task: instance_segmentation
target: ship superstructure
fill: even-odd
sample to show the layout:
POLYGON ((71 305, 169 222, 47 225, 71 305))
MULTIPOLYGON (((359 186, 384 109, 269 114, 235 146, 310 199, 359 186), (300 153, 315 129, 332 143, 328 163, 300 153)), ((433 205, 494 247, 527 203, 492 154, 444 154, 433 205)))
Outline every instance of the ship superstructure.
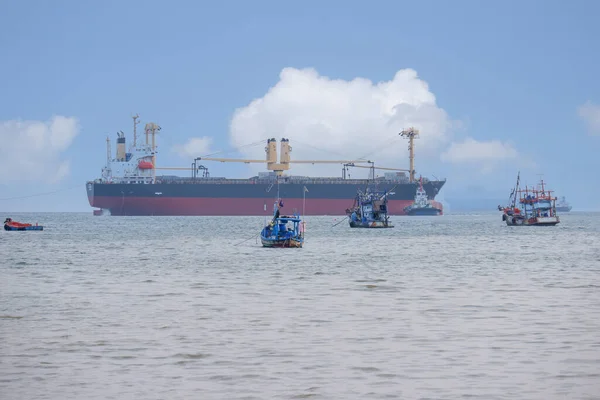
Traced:
MULTIPOLYGON (((299 210, 302 206, 306 188, 310 201, 305 215, 342 215, 358 191, 370 183, 376 183, 379 190, 388 191, 394 187, 394 195, 388 198, 388 214, 393 215, 404 214, 404 207, 410 204, 420 184, 414 180, 414 139, 418 137, 418 130, 411 128, 403 131, 399 134, 409 139, 410 169, 376 167, 373 161, 363 159, 351 160, 294 160, 291 156, 292 149, 289 139, 281 138, 278 158, 277 139, 266 139, 265 160, 255 160, 196 157, 189 167, 158 167, 156 161, 157 155, 156 136, 162 128, 154 123, 147 123, 144 129, 145 141, 139 141, 136 127, 139 123, 137 114, 133 119, 133 144, 127 149, 125 136, 121 131, 117 135, 117 149, 113 158, 109 139, 107 137, 107 161, 100 178, 87 183, 87 192, 90 205, 99 209, 94 214, 129 215, 268 215, 267 209, 273 197, 273 186, 278 187, 287 204, 299 210), (267 170, 247 179, 233 179, 211 176, 204 162, 224 162, 265 163, 267 170), (342 177, 317 177, 289 175, 285 173, 294 164, 342 164, 342 177), (349 179, 348 168, 367 168, 386 171, 382 177, 363 179, 349 179), (187 171, 189 175, 185 177, 165 174, 157 175, 157 171, 167 170, 187 171)), ((421 183, 429 199, 433 200, 445 183, 445 180, 429 180, 424 178, 421 183)), ((441 209, 441 204, 434 201, 435 205, 441 209)))
POLYGON ((133 116, 133 143, 128 150, 126 147, 126 139, 124 134, 121 130, 117 134, 117 145, 115 157, 113 159, 110 142, 110 140, 107 136, 107 161, 106 165, 102 170, 102 181, 107 183, 146 184, 155 183, 156 179, 156 133, 161 129, 156 123, 148 123, 145 127, 145 142, 138 143, 137 138, 137 127, 139 115, 133 116))

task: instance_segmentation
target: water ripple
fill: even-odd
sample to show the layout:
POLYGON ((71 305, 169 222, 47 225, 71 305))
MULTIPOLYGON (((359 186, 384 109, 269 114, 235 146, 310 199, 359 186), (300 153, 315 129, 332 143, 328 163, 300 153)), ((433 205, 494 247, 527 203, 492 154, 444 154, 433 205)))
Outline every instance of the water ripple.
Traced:
MULTIPOLYGON (((103 218, 76 214, 36 215, 48 229, 26 237, 2 232, 2 246, 11 250, 0 270, 0 397, 10 399, 93 399, 152 398, 255 399, 446 398, 511 399, 596 398, 600 392, 600 268, 600 214, 565 214, 562 224, 551 229, 512 229, 503 225, 497 214, 432 218, 394 218, 397 228, 382 231, 352 230, 341 225, 332 230, 330 217, 309 217, 306 247, 297 252, 268 251, 251 241, 238 246, 218 224, 224 220, 233 233, 258 230, 264 218, 152 217, 103 218)), ((15 219, 29 220, 33 217, 14 215, 15 219)))

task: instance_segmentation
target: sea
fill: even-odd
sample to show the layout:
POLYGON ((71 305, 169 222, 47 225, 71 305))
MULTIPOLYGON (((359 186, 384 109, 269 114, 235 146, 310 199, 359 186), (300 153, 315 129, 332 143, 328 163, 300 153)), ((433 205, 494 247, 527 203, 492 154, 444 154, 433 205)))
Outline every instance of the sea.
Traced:
POLYGON ((351 229, 341 216, 307 216, 306 242, 302 249, 263 249, 257 236, 267 217, 94 217, 91 213, 5 214, 16 221, 44 224, 42 232, 0 232, 0 400, 77 399, 600 399, 600 213, 573 212, 561 214, 561 223, 553 227, 506 227, 499 212, 449 214, 437 217, 392 217, 393 229, 351 229))

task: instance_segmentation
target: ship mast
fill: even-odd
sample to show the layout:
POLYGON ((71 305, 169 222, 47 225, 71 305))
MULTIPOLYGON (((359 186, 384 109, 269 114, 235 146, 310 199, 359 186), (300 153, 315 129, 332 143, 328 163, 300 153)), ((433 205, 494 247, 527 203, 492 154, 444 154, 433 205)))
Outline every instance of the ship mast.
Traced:
POLYGON ((156 132, 161 130, 160 126, 154 123, 147 123, 145 126, 146 144, 146 148, 150 147, 149 142, 149 135, 152 135, 151 155, 152 165, 153 182, 155 182, 156 176, 156 147, 155 138, 156 132))
MULTIPOLYGON (((520 192, 519 188, 520 178, 520 170, 518 173, 517 179, 513 193, 511 196, 513 201, 512 202, 512 208, 514 209, 516 206, 517 196, 518 196, 520 192)), ((510 197, 509 200, 510 202, 510 197)))
POLYGON ((107 165, 109 165, 111 160, 111 151, 110 138, 107 136, 106 140, 107 144, 107 165))
POLYGON ((410 157, 410 172, 409 170, 410 178, 410 182, 415 182, 414 155, 414 139, 419 137, 419 130, 412 127, 409 128, 401 131, 398 135, 406 137, 409 139, 409 148, 408 146, 410 157))
POLYGON ((133 148, 135 149, 137 145, 137 134, 136 127, 139 122, 139 121, 136 120, 140 117, 139 116, 137 113, 135 116, 132 116, 133 120, 133 148))
POLYGON ((542 176, 544 175, 542 174, 538 174, 538 176, 540 176, 541 195, 544 196, 545 196, 545 185, 542 176))

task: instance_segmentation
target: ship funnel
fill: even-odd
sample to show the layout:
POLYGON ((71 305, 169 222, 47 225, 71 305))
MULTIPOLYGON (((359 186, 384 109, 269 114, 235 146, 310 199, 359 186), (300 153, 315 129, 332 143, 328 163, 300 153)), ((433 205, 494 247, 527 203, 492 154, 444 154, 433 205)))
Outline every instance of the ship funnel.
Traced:
POLYGON ((267 163, 277 163, 277 151, 276 147, 277 143, 275 139, 276 138, 272 138, 267 140, 267 146, 265 147, 266 155, 266 159, 267 163))
POLYGON ((125 161, 126 159, 126 140, 123 132, 121 131, 117 133, 118 138, 117 139, 117 147, 116 160, 119 161, 125 161))

